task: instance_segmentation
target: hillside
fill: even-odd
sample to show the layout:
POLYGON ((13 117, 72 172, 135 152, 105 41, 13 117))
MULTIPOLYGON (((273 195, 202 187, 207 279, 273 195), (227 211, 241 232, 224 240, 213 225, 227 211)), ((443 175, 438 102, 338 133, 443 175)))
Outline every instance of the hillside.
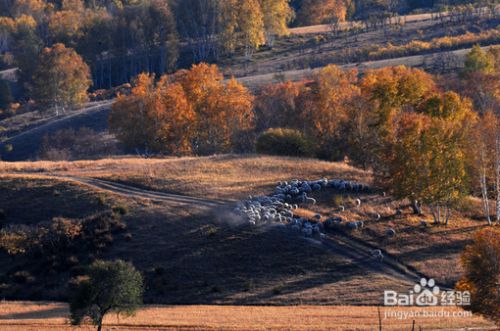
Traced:
POLYGON ((84 127, 91 128, 98 133, 104 133, 108 132, 108 119, 110 108, 112 101, 104 101, 95 103, 60 116, 41 116, 35 111, 8 118, 0 122, 0 126, 4 128, 0 142, 0 159, 10 161, 17 161, 37 158, 44 135, 51 134, 62 129, 78 129, 84 127), (6 148, 6 146, 12 146, 11 150, 6 148))
POLYGON ((401 57, 401 54, 377 54, 377 51, 385 47, 395 47, 409 45, 404 56, 422 55, 467 48, 477 43, 485 46, 498 43, 498 26, 499 22, 497 18, 478 18, 463 22, 448 22, 444 24, 439 19, 405 20, 404 16, 401 20, 405 23, 401 25, 388 25, 383 27, 367 28, 361 30, 332 32, 331 28, 324 31, 325 26, 304 27, 297 30, 292 30, 289 36, 277 39, 272 48, 265 48, 255 53, 250 60, 240 56, 236 56, 220 64, 226 76, 240 77, 307 69, 321 67, 332 63, 341 65, 401 57), (497 36, 483 40, 468 42, 464 39, 459 43, 448 44, 450 38, 478 34, 489 30, 496 31, 497 36), (431 42, 441 38, 449 38, 442 45, 430 50, 426 47, 420 47, 419 42, 431 42), (300 33, 307 30, 309 33, 300 33))
MULTIPOLYGON (((310 217, 317 211, 326 216, 339 216, 350 221, 364 219, 365 227, 354 231, 327 232, 327 236, 321 240, 304 238, 286 226, 272 225, 253 227, 230 212, 237 201, 251 194, 269 194, 277 181, 295 178, 340 178, 371 184, 370 174, 344 164, 302 159, 227 155, 204 158, 134 159, 64 162, 2 163, 2 208, 8 216, 14 203, 27 189, 40 198, 24 200, 25 213, 21 212, 16 222, 30 222, 29 211, 56 205, 60 199, 65 199, 68 208, 74 209, 69 201, 77 199, 82 209, 85 205, 74 185, 93 191, 96 198, 105 193, 108 208, 116 204, 129 211, 123 218, 128 235, 114 234, 111 243, 97 255, 105 259, 120 258, 131 261, 145 274, 147 283, 146 302, 176 304, 317 304, 352 305, 381 304, 383 289, 408 290, 421 276, 434 277, 442 285, 451 287, 460 276, 460 270, 457 266, 460 252, 469 241, 471 234, 486 223, 480 219, 480 207, 473 203, 454 213, 451 225, 445 228, 431 226, 422 229, 416 219, 406 211, 406 203, 382 196, 380 192, 334 195, 327 192, 312 195, 319 201, 316 206, 298 210, 299 215, 310 217), (387 256, 383 263, 370 259, 370 251, 378 246, 387 256), (395 228, 397 235, 391 239, 384 238, 386 228, 395 228), (355 198, 361 199, 363 208, 355 208, 355 198), (339 212, 338 203, 346 205, 346 212, 339 212), (375 212, 383 216, 379 221, 372 218, 375 212), (434 247, 425 247, 429 239, 434 243, 434 247), (403 208, 403 213, 398 215, 397 208, 403 208), (51 195, 41 191, 60 193, 51 195)), ((1 296, 11 299, 63 299, 61 288, 51 281, 49 289, 36 264, 24 265, 20 258, 14 269, 4 271, 1 296), (26 288, 12 283, 15 271, 24 270, 35 278, 26 288)), ((74 271, 64 268, 54 272, 64 285, 74 271)), ((61 206, 57 208, 59 216, 74 217, 61 206)), ((86 198, 88 211, 96 211, 91 199, 86 198)))

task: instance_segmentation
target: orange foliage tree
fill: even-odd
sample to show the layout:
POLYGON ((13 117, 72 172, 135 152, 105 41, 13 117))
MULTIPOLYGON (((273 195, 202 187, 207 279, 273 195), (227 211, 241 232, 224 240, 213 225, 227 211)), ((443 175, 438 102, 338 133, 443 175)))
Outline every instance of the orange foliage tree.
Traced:
POLYGON ((305 91, 306 87, 305 82, 292 82, 288 81, 283 83, 265 85, 260 91, 255 101, 255 108, 257 120, 257 130, 263 131, 269 128, 300 128, 303 124, 301 117, 300 103, 298 101, 298 97, 305 91))
POLYGON ((135 80, 131 94, 127 96, 119 96, 117 100, 113 105, 109 120, 111 131, 116 134, 117 138, 130 148, 139 148, 147 153, 160 151, 172 154, 186 154, 191 152, 190 141, 194 124, 195 115, 189 103, 181 85, 177 83, 169 84, 165 76, 155 85, 154 75, 140 74, 135 80))
POLYGON ((300 11, 298 13, 298 20, 300 25, 311 25, 328 23, 332 23, 334 20, 339 21, 345 21, 348 7, 345 0, 303 0, 300 11))
POLYGON ((139 75, 135 82, 131 94, 127 96, 121 96, 113 105, 109 120, 112 132, 130 148, 136 148, 149 152, 159 152, 171 154, 207 154, 229 152, 237 149, 249 139, 244 135, 253 129, 253 96, 247 89, 233 79, 226 83, 215 65, 200 64, 193 66, 191 70, 182 72, 172 76, 163 76, 155 85, 154 77, 146 74, 139 75))
POLYGON ((198 118, 193 143, 195 153, 204 155, 214 153, 229 152, 232 148, 239 149, 238 142, 240 137, 254 128, 254 120, 253 107, 254 97, 245 87, 232 78, 228 83, 223 83, 223 77, 216 65, 208 65, 203 63, 198 65, 194 65, 186 74, 181 76, 179 80, 183 87, 190 103, 198 118))
POLYGON ((346 126, 352 106, 353 99, 359 96, 360 91, 356 84, 357 82, 357 71, 345 71, 334 65, 329 65, 321 70, 314 78, 313 83, 303 96, 307 100, 305 105, 302 108, 302 121, 305 126, 305 133, 310 137, 317 141, 319 146, 319 156, 328 159, 340 159, 346 151, 344 144, 345 140, 346 126))
POLYGON ((465 270, 465 275, 459 282, 457 286, 459 290, 471 292, 471 305, 470 307, 472 311, 483 315, 491 319, 500 325, 500 290, 499 286, 500 282, 500 229, 496 228, 487 228, 475 234, 473 244, 467 246, 465 251, 462 256, 462 264, 465 270))
POLYGON ((44 108, 54 108, 57 114, 62 110, 79 105, 88 100, 87 91, 91 84, 90 73, 89 67, 77 53, 72 48, 67 48, 62 44, 55 44, 53 47, 44 49, 38 59, 38 63, 32 76, 31 89, 34 99, 44 108))

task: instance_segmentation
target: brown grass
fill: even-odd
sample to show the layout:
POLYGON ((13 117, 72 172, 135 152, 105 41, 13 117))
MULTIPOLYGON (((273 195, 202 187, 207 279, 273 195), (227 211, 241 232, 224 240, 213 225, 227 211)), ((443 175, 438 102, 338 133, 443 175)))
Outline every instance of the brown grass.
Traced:
POLYGON ((317 179, 323 177, 333 178, 338 177, 366 182, 370 182, 370 174, 343 163, 335 163, 309 159, 247 155, 249 156, 221 155, 222 156, 154 159, 126 158, 122 159, 107 159, 95 161, 57 162, 42 161, 34 162, 16 162, 12 163, 0 162, 0 173, 30 172, 71 175, 76 176, 86 176, 125 182, 151 189, 200 197, 234 199, 239 199, 250 194, 268 194, 278 181, 289 180, 295 178, 302 178, 317 179))
MULTIPOLYGON (((127 318, 110 315, 105 319, 105 330, 149 330, 161 328, 161 330, 316 330, 374 330, 378 328, 378 314, 377 307, 369 306, 362 307, 342 306, 302 306, 280 307, 246 306, 146 306, 139 311, 136 316, 127 318)), ((73 330, 74 328, 68 325, 68 305, 56 303, 5 302, 0 304, 0 329, 9 331, 20 330, 73 330)), ((396 310, 405 312, 424 311, 436 313, 442 310, 450 314, 450 317, 420 317, 415 318, 416 331, 420 327, 425 330, 436 329, 455 329, 469 327, 482 327, 493 330, 493 326, 482 318, 477 316, 459 317, 451 317, 452 313, 461 314, 465 313, 457 308, 400 308, 396 310)), ((383 329, 387 331, 411 330, 413 319, 384 318, 385 313, 395 309, 382 307, 381 311, 383 329)), ((88 325, 77 329, 80 330, 92 330, 88 325)))
POLYGON ((413 215, 407 201, 398 201, 389 196, 383 197, 378 194, 357 194, 339 195, 327 193, 313 195, 318 198, 318 205, 311 207, 308 214, 319 212, 326 217, 332 216, 341 217, 346 221, 364 221, 364 229, 349 232, 349 235, 369 244, 383 249, 401 261, 415 268, 422 273, 437 280, 442 284, 452 287, 461 276, 462 272, 460 257, 466 245, 471 243, 473 234, 487 224, 482 214, 481 204, 478 199, 470 198, 465 201, 463 206, 453 212, 448 226, 434 226, 430 211, 424 207, 422 216, 413 215), (392 238, 386 237, 386 232, 390 227, 396 231, 396 236, 392 238), (354 201, 358 197, 362 202, 361 207, 356 207, 354 201), (338 208, 339 203, 346 207, 345 212, 340 212, 338 208), (423 220, 427 221, 427 227, 422 227, 419 222, 423 220), (396 215, 396 211, 399 207, 402 211, 402 215, 396 215), (381 219, 377 221, 375 214, 381 214, 381 219))
POLYGON ((55 217, 82 218, 94 213, 103 211, 109 208, 108 203, 111 204, 112 200, 106 197, 105 193, 97 193, 88 187, 79 184, 69 180, 48 177, 35 174, 24 175, 12 174, 0 174, 0 209, 2 209, 5 215, 1 225, 10 224, 24 224, 28 225, 50 220, 55 217))
MULTIPOLYGON (((223 210, 208 210, 191 205, 179 205, 139 199, 135 202, 127 201, 130 211, 125 218, 133 240, 127 241, 118 239, 102 258, 109 259, 120 258, 132 261, 146 276, 149 288, 146 299, 151 303, 214 304, 325 304, 380 305, 384 289, 405 290, 414 284, 356 264, 345 256, 329 250, 280 227, 248 227, 223 210), (161 267, 165 272, 158 274, 156 270, 161 267)), ((371 174, 342 163, 334 163, 315 160, 250 155, 246 156, 223 155, 198 158, 191 157, 158 159, 146 159, 132 158, 69 162, 34 162, 0 163, 1 181, 26 180, 23 185, 33 188, 38 181, 51 175, 63 175, 81 177, 98 177, 153 189, 195 196, 239 200, 250 194, 271 194, 276 182, 294 178, 315 179, 323 177, 349 179, 367 183, 371 183, 371 174)), ((411 215, 406 202, 372 193, 368 194, 336 195, 330 192, 314 192, 318 205, 297 211, 306 218, 320 212, 323 216, 342 216, 346 221, 365 220, 365 228, 348 234, 353 237, 383 249, 404 263, 451 287, 462 273, 458 258, 474 232, 484 226, 479 202, 473 199, 459 210, 455 211, 448 227, 429 226, 425 229, 419 227, 419 219, 411 215), (397 235, 389 240, 384 233, 389 228, 395 228, 397 235), (397 207, 402 207, 403 215, 395 216, 397 207), (359 197, 363 202, 358 209, 354 202, 359 197), (379 222, 373 218, 377 212, 383 217, 379 222), (340 203, 348 209, 339 213, 340 203)), ((429 212, 424 209, 425 219, 430 220, 429 212)), ((41 199, 41 203, 50 205, 51 201, 41 199)), ((19 185, 10 185, 19 193, 19 185)))

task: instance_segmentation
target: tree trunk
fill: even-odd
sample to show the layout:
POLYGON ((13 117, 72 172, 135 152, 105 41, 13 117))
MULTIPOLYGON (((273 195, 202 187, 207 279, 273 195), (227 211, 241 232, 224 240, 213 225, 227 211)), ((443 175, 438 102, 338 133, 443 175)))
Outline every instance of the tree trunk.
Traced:
POLYGON ((418 201, 419 200, 414 199, 413 201, 412 199, 412 207, 413 213, 417 215, 421 215, 422 214, 420 205, 418 201))
POLYGON ((487 188, 486 177, 484 170, 481 175, 481 189, 483 205, 483 209, 489 225, 491 225, 491 221, 489 203, 487 188))
POLYGON ((496 137, 496 150, 495 154, 496 172, 496 179, 495 183, 496 195, 496 221, 500 223, 500 133, 498 133, 496 137))
POLYGON ((449 221, 450 213, 451 213, 450 208, 449 206, 445 206, 444 209, 445 207, 445 225, 448 225, 449 221))
POLYGON ((488 191, 486 175, 486 160, 485 153, 484 149, 482 149, 480 155, 481 155, 480 164, 481 171, 480 178, 481 193, 483 205, 483 209, 489 225, 491 225, 491 221, 489 203, 488 191))

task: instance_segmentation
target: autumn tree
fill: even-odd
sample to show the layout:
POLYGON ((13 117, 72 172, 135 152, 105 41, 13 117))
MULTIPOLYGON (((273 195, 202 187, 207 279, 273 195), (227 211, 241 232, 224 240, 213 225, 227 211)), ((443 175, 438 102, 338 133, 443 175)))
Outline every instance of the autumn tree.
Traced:
POLYGON ((239 23, 238 25, 242 35, 242 44, 244 48, 245 56, 249 57, 255 49, 257 49, 265 43, 264 24, 264 14, 258 0, 246 0, 240 2, 239 13, 239 23))
POLYGON ((259 0, 260 5, 263 15, 265 39, 268 46, 273 46, 274 42, 276 36, 288 35, 288 24, 295 18, 295 13, 290 6, 290 0, 259 0))
POLYGON ((109 119, 110 129, 128 148, 139 148, 147 154, 151 152, 165 152, 171 154, 187 154, 191 152, 191 145, 192 129, 194 125, 194 114, 181 85, 177 83, 169 83, 166 76, 155 84, 153 75, 141 74, 136 78, 130 95, 118 97, 112 107, 109 119))
POLYGON ((261 46, 266 43, 272 47, 275 37, 288 34, 287 25, 294 16, 288 0, 200 0, 177 1, 175 8, 177 22, 180 34, 188 43, 192 52, 194 62, 201 62, 219 59, 220 55, 233 53, 240 48, 248 58, 261 46))
POLYGON ((371 133, 369 141, 364 140, 367 148, 366 153, 371 154, 362 158, 365 160, 370 160, 370 166, 376 169, 383 177, 386 173, 385 150, 387 150, 387 139, 392 123, 392 119, 398 114, 403 111, 409 111, 417 109, 426 99, 432 93, 438 89, 432 76, 423 71, 402 66, 397 67, 388 67, 380 69, 367 70, 359 85, 363 99, 358 104, 364 107, 368 107, 369 111, 358 110, 365 114, 363 119, 373 132, 371 133))
MULTIPOLYGON (((500 163, 500 121, 497 115, 492 112, 486 112, 477 122, 475 127, 471 136, 472 140, 469 145, 470 149, 469 155, 472 157, 472 166, 473 176, 477 181, 479 188, 482 201, 484 214, 489 224, 492 225, 491 215, 492 209, 490 205, 490 199, 494 196, 498 207, 500 201, 498 192, 500 181, 500 174, 497 170, 500 163)), ((500 221, 499 207, 496 212, 496 220, 500 221)))
POLYGON ((257 131, 263 131, 270 128, 302 128, 304 123, 301 119, 301 114, 300 103, 298 99, 301 94, 305 91, 306 87, 304 82, 288 82, 272 84, 262 87, 257 95, 255 102, 255 108, 257 123, 257 131))
MULTIPOLYGON (((386 145, 385 160, 388 171, 386 180, 397 197, 406 198, 428 205, 434 218, 435 224, 448 224, 450 215, 450 209, 468 193, 468 180, 467 145, 476 117, 470 100, 461 98, 455 92, 448 92, 443 95, 432 96, 422 104, 417 113, 405 111, 395 115, 389 133, 386 138, 386 145)), ((414 208, 418 213, 419 205, 414 202, 414 208)))
POLYGON ((19 76, 21 84, 27 84, 31 81, 33 73, 37 67, 37 62, 32 60, 38 57, 43 47, 43 43, 37 32, 37 22, 30 16, 23 15, 15 19, 15 27, 12 33, 12 38, 13 42, 11 47, 11 51, 14 56, 14 63, 19 69, 19 76))
POLYGON ((127 96, 121 96, 113 105, 109 120, 111 131, 130 148, 135 148, 148 152, 175 154, 209 154, 227 152, 240 149, 243 145, 248 144, 249 136, 254 126, 253 115, 253 96, 246 88, 233 79, 224 84, 221 74, 215 65, 200 64, 193 66, 191 70, 181 72, 171 76, 163 76, 156 84, 152 75, 142 74, 136 79, 131 94, 127 96))
POLYGON ((87 91, 91 84, 89 68, 78 54, 72 48, 67 48, 62 44, 57 44, 52 47, 44 49, 37 60, 37 66, 34 71, 32 77, 31 92, 36 101, 45 109, 53 107, 56 113, 63 112, 67 109, 81 104, 87 100, 87 91))
POLYGON ((499 289, 500 279, 500 229, 496 228, 488 228, 477 232, 474 236, 474 242, 466 247, 465 251, 462 256, 462 262, 465 272, 464 276, 459 282, 457 286, 458 290, 471 292, 471 310, 493 320, 500 326, 500 293, 499 289))
POLYGON ((360 91, 357 85, 357 71, 345 71, 334 65, 330 65, 322 69, 314 78, 314 82, 308 91, 303 95, 302 99, 306 99, 307 105, 302 106, 301 118, 305 126, 305 133, 316 141, 320 147, 319 156, 328 159, 341 159, 346 151, 346 147, 341 145, 345 142, 344 136, 345 128, 349 116, 349 112, 353 98, 359 95, 360 91))
POLYGON ((179 80, 197 117, 197 121, 193 146, 195 153, 204 155, 219 152, 227 152, 236 147, 239 135, 252 130, 254 126, 253 105, 254 97, 243 85, 232 79, 227 83, 223 83, 223 77, 216 66, 203 64, 195 65, 179 80))
POLYGON ((347 9, 346 1, 342 0, 303 0, 300 9, 297 14, 297 20, 300 25, 306 25, 325 24, 332 23, 333 20, 343 21, 346 19, 347 9))

